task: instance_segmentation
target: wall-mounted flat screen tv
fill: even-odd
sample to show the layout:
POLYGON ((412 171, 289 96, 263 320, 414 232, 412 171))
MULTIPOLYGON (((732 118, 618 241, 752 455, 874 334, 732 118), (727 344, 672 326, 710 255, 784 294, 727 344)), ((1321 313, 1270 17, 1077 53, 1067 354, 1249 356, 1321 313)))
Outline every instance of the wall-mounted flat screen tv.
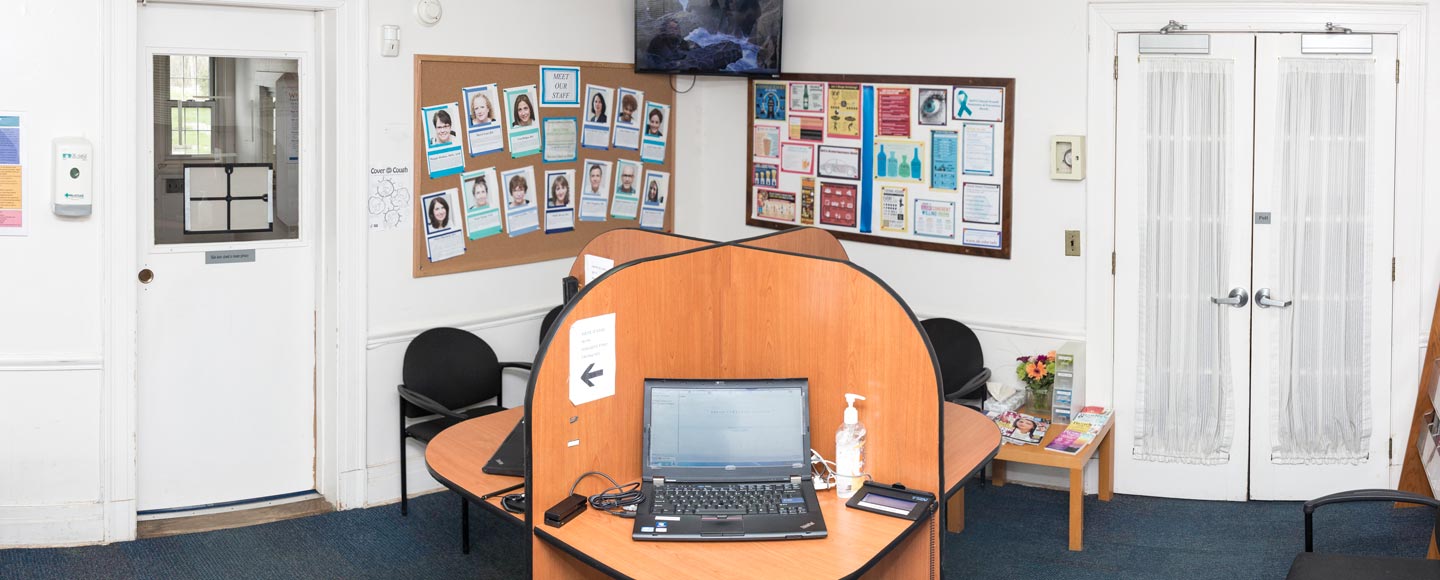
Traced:
POLYGON ((635 66, 637 72, 761 76, 774 76, 780 74, 783 0, 636 0, 636 47, 635 66))

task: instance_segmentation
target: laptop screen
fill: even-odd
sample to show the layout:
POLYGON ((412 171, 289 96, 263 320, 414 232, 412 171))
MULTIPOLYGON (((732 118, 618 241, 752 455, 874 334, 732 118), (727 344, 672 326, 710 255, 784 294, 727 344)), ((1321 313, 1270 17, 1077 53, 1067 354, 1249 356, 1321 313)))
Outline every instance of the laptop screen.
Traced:
POLYGON ((720 479, 743 479, 761 476, 783 477, 808 473, 808 418, 807 381, 787 378, 783 380, 738 380, 720 381, 646 380, 646 472, 674 477, 683 476, 720 479))

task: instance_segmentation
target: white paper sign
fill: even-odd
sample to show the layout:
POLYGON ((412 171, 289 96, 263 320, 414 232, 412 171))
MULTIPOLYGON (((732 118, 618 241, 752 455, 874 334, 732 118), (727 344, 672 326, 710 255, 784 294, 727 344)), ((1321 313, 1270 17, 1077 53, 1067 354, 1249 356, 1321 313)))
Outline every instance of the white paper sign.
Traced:
POLYGON ((587 285, 614 267, 614 260, 590 254, 585 254, 584 258, 585 274, 585 284, 587 285))
POLYGON ((615 395, 614 377, 616 373, 615 314, 611 313, 576 321, 570 327, 570 350, 569 397, 572 404, 579 405, 615 395))

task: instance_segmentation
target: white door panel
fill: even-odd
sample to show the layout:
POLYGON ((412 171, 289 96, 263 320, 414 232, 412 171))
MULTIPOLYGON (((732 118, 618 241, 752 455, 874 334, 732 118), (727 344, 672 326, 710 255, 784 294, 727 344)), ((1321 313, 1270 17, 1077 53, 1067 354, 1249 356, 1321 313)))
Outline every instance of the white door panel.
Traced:
POLYGON ((208 6, 151 4, 139 10, 139 144, 144 150, 137 185, 143 199, 155 198, 140 207, 141 267, 153 271, 153 280, 140 286, 138 341, 138 509, 143 512, 246 500, 314 489, 315 411, 315 343, 314 168, 301 164, 316 133, 313 81, 315 15, 309 12, 208 6), (264 187, 267 169, 273 186, 252 199, 205 198, 183 189, 186 172, 210 170, 199 165, 223 166, 219 183, 227 183, 226 171, 262 171, 260 180, 234 180, 264 187), (185 212, 206 203, 238 222, 271 220, 270 230, 245 233, 185 233, 185 212), (207 251, 254 250, 253 262, 206 264, 207 251), (298 131, 300 151, 291 153, 289 137, 298 131), (298 95, 298 108, 288 103, 298 95))

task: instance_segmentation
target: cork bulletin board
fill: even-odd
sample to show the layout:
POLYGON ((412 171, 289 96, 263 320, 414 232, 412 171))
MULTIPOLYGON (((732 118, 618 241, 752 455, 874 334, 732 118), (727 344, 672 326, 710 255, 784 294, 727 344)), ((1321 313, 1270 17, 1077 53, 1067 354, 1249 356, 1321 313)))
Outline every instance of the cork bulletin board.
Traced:
MULTIPOLYGON (((640 214, 650 205, 642 204, 634 219, 617 219, 610 210, 623 161, 640 164, 636 183, 643 188, 650 171, 667 173, 662 192, 663 219, 651 224, 661 231, 672 232, 676 204, 674 162, 677 143, 674 136, 675 95, 667 75, 634 74, 632 64, 423 55, 415 55, 414 186, 413 276, 417 278, 574 257, 594 237, 609 230, 642 226, 640 214), (499 97, 508 89, 533 85, 543 92, 542 69, 579 68, 576 84, 582 102, 590 85, 609 88, 611 135, 608 149, 576 145, 573 160, 547 161, 548 152, 512 158, 508 109, 502 98, 492 101, 502 112, 498 141, 503 149, 473 156, 467 132, 468 117, 452 119, 456 142, 460 144, 464 173, 494 167, 494 176, 533 166, 539 229, 511 237, 510 216, 503 203, 494 224, 498 231, 477 239, 471 239, 461 172, 432 178, 434 151, 426 116, 422 111, 453 103, 459 105, 451 116, 464 116, 467 112, 465 88, 494 84, 499 97), (638 116, 645 118, 650 103, 668 106, 663 124, 667 138, 662 159, 642 159, 642 150, 615 147, 613 125, 620 112, 618 95, 621 88, 644 93, 638 116), (457 189, 459 199, 451 199, 464 253, 432 262, 432 232, 425 209, 428 195, 457 189), (570 182, 576 208, 571 231, 546 232, 547 208, 544 196, 545 171, 574 170, 570 182), (580 220, 581 187, 587 160, 606 162, 611 169, 606 179, 609 195, 603 221, 580 220)), ((537 121, 544 128, 546 119, 577 118, 578 143, 586 128, 586 108, 581 104, 554 105, 532 94, 537 121)), ((460 249, 451 245, 451 254, 460 249)))
POLYGON ((1015 78, 787 74, 775 79, 750 80, 746 225, 782 229, 801 226, 823 228, 841 239, 934 251, 1009 259, 1011 246, 1012 169, 1015 110, 1015 78))

